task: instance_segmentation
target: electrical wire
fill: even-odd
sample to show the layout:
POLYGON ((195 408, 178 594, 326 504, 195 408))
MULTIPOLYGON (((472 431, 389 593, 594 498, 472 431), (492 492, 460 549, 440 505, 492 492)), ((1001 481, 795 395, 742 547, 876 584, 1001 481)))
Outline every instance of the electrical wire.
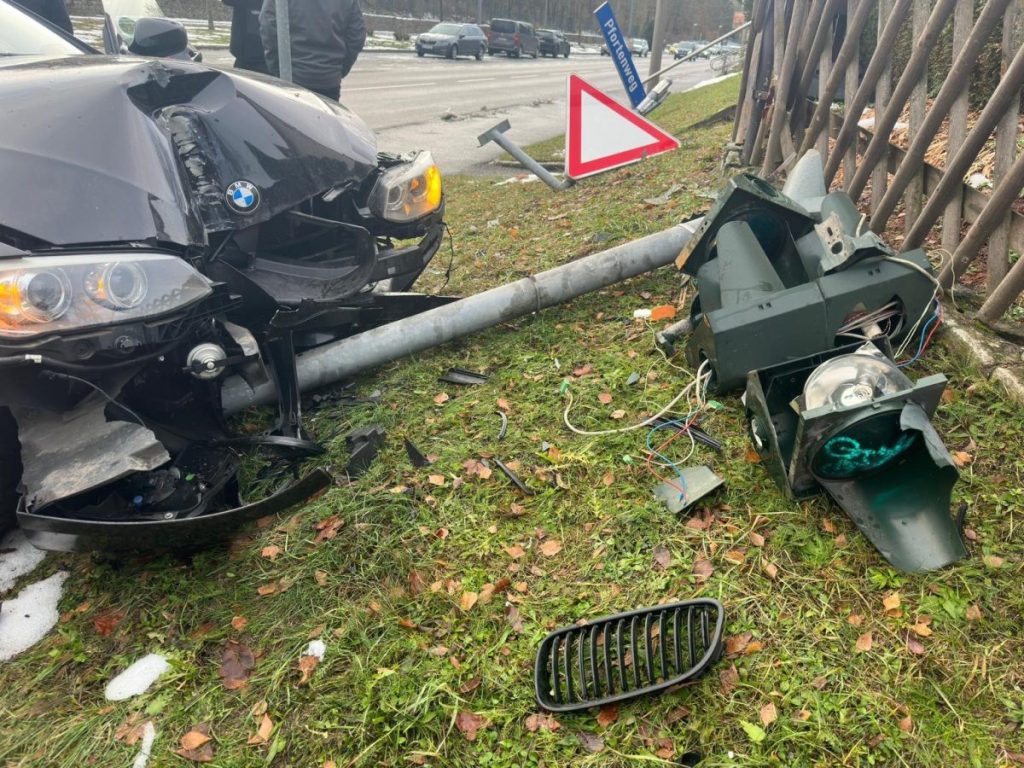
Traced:
MULTIPOLYGON (((703 394, 699 390, 699 383, 706 367, 711 363, 706 360, 699 366, 696 374, 691 382, 655 414, 640 422, 625 427, 602 430, 584 430, 574 426, 568 418, 573 405, 573 398, 571 389, 566 389, 567 403, 563 413, 563 422, 570 431, 583 436, 603 436, 630 432, 650 425, 669 412, 682 398, 690 396, 691 390, 698 389, 698 404, 703 405, 703 394)), ((710 370, 706 375, 710 381, 710 370)))
POLYGON ((66 372, 58 371, 46 371, 44 375, 54 378, 61 378, 76 381, 89 387, 106 399, 109 403, 126 412, 142 427, 147 428, 145 423, 137 413, 126 405, 116 400, 103 389, 97 385, 85 379, 66 372))

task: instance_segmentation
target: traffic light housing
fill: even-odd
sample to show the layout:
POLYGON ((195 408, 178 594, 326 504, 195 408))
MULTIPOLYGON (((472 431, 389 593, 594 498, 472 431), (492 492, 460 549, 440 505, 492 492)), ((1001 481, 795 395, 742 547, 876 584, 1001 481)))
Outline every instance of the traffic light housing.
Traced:
POLYGON ((790 498, 799 499, 825 490, 888 561, 903 571, 917 572, 941 568, 967 556, 959 526, 950 515, 951 492, 959 475, 952 459, 930 421, 947 383, 943 375, 932 375, 912 383, 876 344, 853 344, 749 372, 744 400, 749 435, 770 477, 790 498))

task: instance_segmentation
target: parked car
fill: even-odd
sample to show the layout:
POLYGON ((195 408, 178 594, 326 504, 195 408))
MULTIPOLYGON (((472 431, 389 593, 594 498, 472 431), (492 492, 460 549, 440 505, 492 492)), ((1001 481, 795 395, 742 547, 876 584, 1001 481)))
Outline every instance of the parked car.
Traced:
POLYGON ((562 56, 567 59, 570 54, 570 44, 563 33, 556 30, 542 29, 538 31, 538 47, 539 53, 543 56, 550 56, 555 57, 562 56))
POLYGON ((678 60, 683 58, 705 44, 697 41, 681 41, 670 46, 674 59, 678 60))
POLYGON ((453 59, 461 55, 472 55, 478 60, 482 60, 487 50, 487 39, 482 29, 475 24, 439 23, 425 33, 418 36, 415 46, 416 54, 421 57, 428 54, 442 56, 453 59))
MULTIPOLYGON (((330 475, 316 468, 301 475, 275 471, 259 492, 240 474, 242 454, 265 450, 292 460, 323 451, 304 429, 295 354, 452 300, 407 292, 434 256, 444 236, 442 178, 428 151, 397 155, 379 152, 373 132, 345 106, 267 75, 210 67, 184 59, 105 55, 46 24, 7 0, 0 0, 0 167, 0 531, 16 521, 33 545, 56 550, 192 549, 209 546, 245 522, 301 503, 331 484, 330 475), (251 386, 274 386, 278 419, 263 433, 235 434, 222 411, 222 381, 237 373, 251 386)), ((187 50, 187 35, 180 23, 142 18, 134 25, 131 50, 171 58, 187 50)))
POLYGON ((630 51, 634 56, 643 57, 649 55, 649 45, 645 39, 641 38, 635 38, 630 40, 630 51))
POLYGON ((525 54, 537 59, 538 53, 538 41, 532 24, 523 21, 503 19, 492 19, 490 23, 490 35, 488 39, 488 52, 492 54, 503 52, 510 57, 519 58, 525 54))

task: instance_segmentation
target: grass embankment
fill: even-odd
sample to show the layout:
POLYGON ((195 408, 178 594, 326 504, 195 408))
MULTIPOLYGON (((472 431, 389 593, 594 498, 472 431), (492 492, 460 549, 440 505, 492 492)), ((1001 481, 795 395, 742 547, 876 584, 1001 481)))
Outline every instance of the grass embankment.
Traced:
MULTIPOLYGON (((0 764, 40 768, 129 765, 139 746, 124 743, 125 725, 152 719, 158 732, 151 767, 187 765, 174 751, 193 726, 208 723, 214 766, 246 766, 612 766, 669 765, 691 751, 706 756, 700 766, 993 766, 1024 750, 1024 687, 1020 534, 1022 415, 939 343, 910 374, 944 371, 952 392, 935 420, 949 447, 969 458, 954 498, 970 502, 971 558, 943 572, 910 577, 889 567, 837 508, 822 498, 792 504, 748 458, 739 399, 728 395, 705 427, 726 444, 720 456, 700 447, 693 460, 712 464, 728 484, 689 518, 677 518, 650 496, 655 479, 643 466, 644 431, 606 438, 575 437, 561 424, 561 382, 570 379, 576 423, 591 428, 621 426, 663 405, 690 379, 653 350, 651 329, 632 321, 633 310, 679 300, 678 276, 665 269, 367 374, 355 383, 360 394, 381 390, 381 401, 348 407, 327 401, 310 417, 335 469, 346 460, 343 436, 349 429, 378 422, 388 430, 387 445, 365 478, 337 486, 302 509, 239 533, 230 550, 106 565, 84 556, 52 556, 32 579, 63 567, 71 570, 57 628, 41 644, 0 668, 0 764), (534 652, 545 633, 583 618, 701 595, 725 602, 730 655, 691 688, 627 704, 599 718, 592 712, 538 721, 532 679, 534 652), (150 650, 167 654, 174 668, 142 698, 114 705, 102 698, 105 681, 150 650), (219 673, 230 642, 251 649, 256 662, 243 688, 228 691, 219 673), (494 455, 512 463, 535 494, 523 497, 501 474, 464 463, 494 455), (436 382, 439 374, 452 365, 489 372, 485 386, 461 388, 436 382), (327 655, 304 685, 297 661, 312 636, 324 639, 327 655), (436 458, 430 468, 413 469, 401 445, 405 436, 436 458), (498 443, 499 407, 508 411, 509 435, 498 443)), ((681 132, 682 149, 556 194, 539 184, 497 186, 489 179, 455 178, 446 187, 456 255, 449 291, 465 295, 645 234, 706 209, 720 182, 714 169, 731 126, 682 131, 701 117, 687 95, 656 113, 660 125, 681 132), (664 205, 644 203, 675 185, 682 188, 664 205)), ((447 252, 440 254, 425 287, 439 288, 447 252)))

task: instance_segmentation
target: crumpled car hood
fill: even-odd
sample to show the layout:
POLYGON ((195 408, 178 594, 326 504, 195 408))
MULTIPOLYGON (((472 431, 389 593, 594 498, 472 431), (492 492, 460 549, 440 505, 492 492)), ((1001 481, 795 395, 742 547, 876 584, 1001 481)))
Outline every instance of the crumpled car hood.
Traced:
POLYGON ((0 62, 0 225, 54 245, 144 241, 192 245, 205 245, 208 233, 243 228, 268 219, 327 189, 357 185, 377 166, 375 138, 363 121, 345 108, 273 78, 222 71, 189 62, 86 55, 51 58, 18 56, 0 62), (226 189, 240 179, 257 187, 260 203, 242 214, 227 204, 226 189))

